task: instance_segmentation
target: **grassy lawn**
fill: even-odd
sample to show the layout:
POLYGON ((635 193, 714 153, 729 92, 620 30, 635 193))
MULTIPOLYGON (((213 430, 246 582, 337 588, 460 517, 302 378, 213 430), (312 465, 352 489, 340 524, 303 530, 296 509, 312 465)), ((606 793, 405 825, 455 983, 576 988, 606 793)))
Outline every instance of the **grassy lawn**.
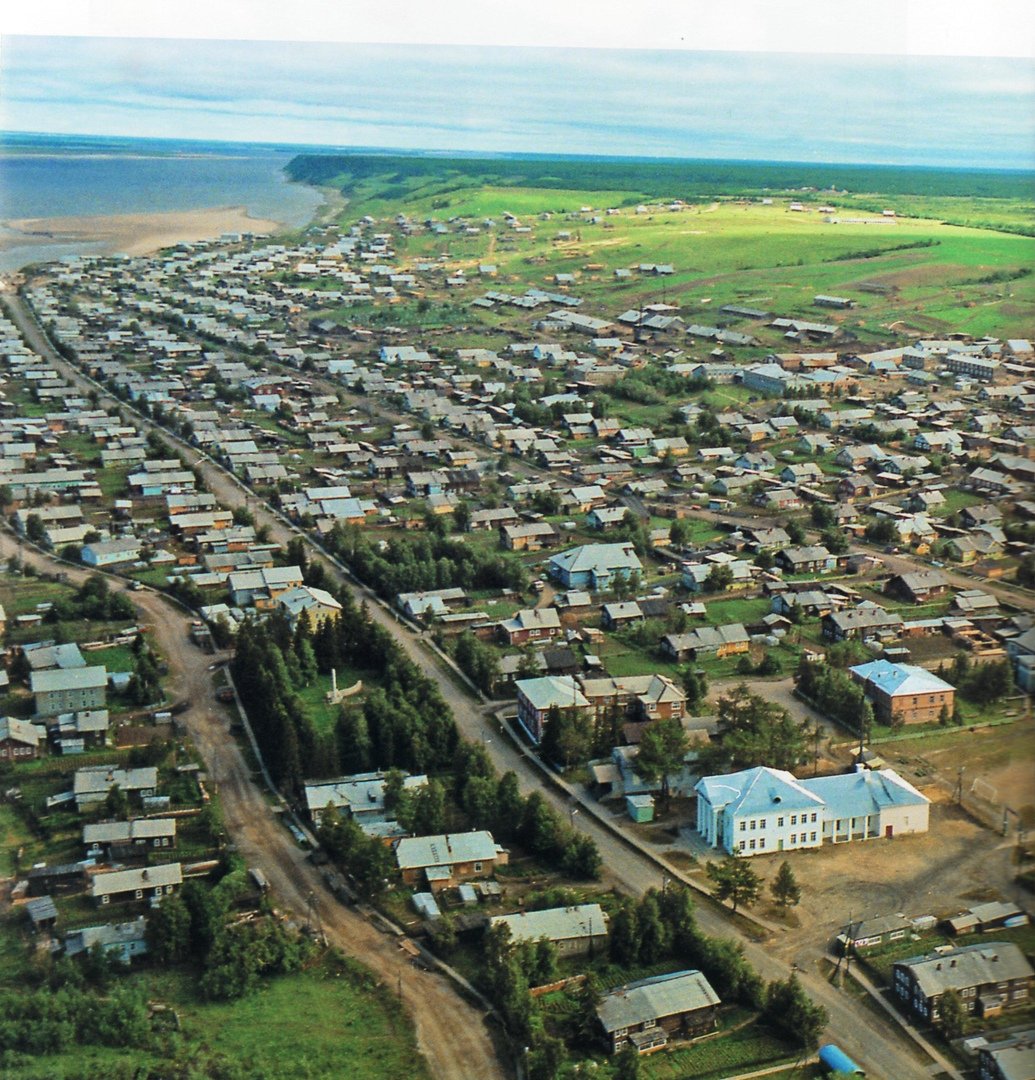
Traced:
POLYGON ((22 847, 30 841, 31 837, 25 823, 10 804, 3 802, 0 806, 0 876, 7 877, 15 873, 15 854, 18 848, 22 847))
MULTIPOLYGON (((302 701, 317 730, 321 732, 332 730, 337 721, 340 706, 328 704, 325 699, 332 686, 331 676, 318 675, 311 684, 299 691, 298 695, 302 701)), ((373 673, 339 665, 337 672, 337 684, 339 689, 349 688, 358 680, 367 681, 373 673)), ((359 699, 359 695, 346 700, 354 701, 359 699)))
POLYGON ((90 665, 104 665, 109 672, 132 672, 135 667, 135 655, 129 645, 114 645, 102 649, 88 650, 84 655, 90 665))
POLYGON ((728 599, 709 600, 705 599, 708 614, 706 621, 708 625, 722 625, 730 623, 742 623, 746 624, 758 621, 770 611, 770 601, 763 597, 732 597, 728 599))
POLYGON ((641 1064, 641 1074, 645 1080, 680 1080, 685 1077, 720 1079, 766 1065, 795 1060, 794 1052, 784 1041, 753 1025, 748 1025, 698 1042, 688 1047, 659 1052, 648 1057, 641 1064))

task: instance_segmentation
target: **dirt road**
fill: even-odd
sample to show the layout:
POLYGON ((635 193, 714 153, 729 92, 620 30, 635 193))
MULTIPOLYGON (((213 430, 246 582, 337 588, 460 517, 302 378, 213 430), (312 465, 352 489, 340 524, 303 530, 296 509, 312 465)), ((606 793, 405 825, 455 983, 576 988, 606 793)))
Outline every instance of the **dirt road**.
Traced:
MULTIPOLYGON (((170 666, 169 696, 192 703, 183 719, 204 760, 208 774, 220 795, 227 831, 247 864, 262 868, 273 889, 277 906, 304 920, 310 895, 314 895, 320 921, 329 941, 370 968, 392 993, 399 993, 415 1025, 418 1045, 434 1077, 444 1080, 480 1080, 510 1076, 500 1060, 483 1012, 461 999, 443 976, 414 968, 393 937, 380 932, 361 914, 340 904, 327 891, 318 872, 274 815, 236 741, 228 734, 226 714, 215 700, 210 666, 216 657, 202 652, 189 641, 189 618, 165 596, 149 590, 125 592, 139 612, 140 620, 152 628, 156 646, 170 666)), ((67 566, 23 546, 22 560, 44 571, 64 573, 71 584, 81 584, 92 572, 67 566)), ((0 532, 0 560, 19 553, 19 545, 9 533, 0 532)))

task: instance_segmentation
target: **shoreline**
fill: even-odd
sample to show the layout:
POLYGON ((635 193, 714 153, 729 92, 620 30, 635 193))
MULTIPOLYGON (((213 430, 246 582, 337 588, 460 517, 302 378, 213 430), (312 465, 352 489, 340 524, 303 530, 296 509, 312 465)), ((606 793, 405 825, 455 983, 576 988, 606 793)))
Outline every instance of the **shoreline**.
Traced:
POLYGON ((89 245, 91 251, 107 254, 146 255, 176 244, 215 239, 224 233, 254 233, 267 234, 283 231, 286 226, 273 220, 252 217, 244 206, 226 206, 189 210, 120 214, 9 219, 0 221, 0 253, 14 248, 25 249, 61 246, 89 245))

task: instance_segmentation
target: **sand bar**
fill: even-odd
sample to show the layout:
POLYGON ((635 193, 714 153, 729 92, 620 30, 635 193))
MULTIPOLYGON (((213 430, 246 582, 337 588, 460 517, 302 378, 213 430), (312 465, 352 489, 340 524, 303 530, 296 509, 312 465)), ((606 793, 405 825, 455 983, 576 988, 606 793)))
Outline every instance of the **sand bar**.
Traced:
POLYGON ((243 206, 180 211, 97 216, 73 216, 2 221, 6 233, 0 237, 0 248, 38 244, 97 242, 108 252, 130 255, 144 255, 178 243, 214 239, 225 233, 273 233, 283 228, 276 222, 251 217, 243 206))

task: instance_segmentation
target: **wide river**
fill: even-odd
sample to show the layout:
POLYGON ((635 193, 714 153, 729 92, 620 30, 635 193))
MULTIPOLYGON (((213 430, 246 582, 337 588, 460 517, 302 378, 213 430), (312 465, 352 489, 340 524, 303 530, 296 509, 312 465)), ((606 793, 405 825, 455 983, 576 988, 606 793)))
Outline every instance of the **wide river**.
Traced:
MULTIPOLYGON (((18 135, 0 133, 0 222, 29 218, 110 215, 242 206, 253 216, 296 228, 310 221, 323 198, 313 188, 287 181, 282 169, 298 150, 245 145, 141 140, 18 135)), ((12 269, 29 261, 41 261, 69 254, 86 254, 92 249, 89 243, 18 246, 14 237, 0 225, 0 269, 12 269)))

